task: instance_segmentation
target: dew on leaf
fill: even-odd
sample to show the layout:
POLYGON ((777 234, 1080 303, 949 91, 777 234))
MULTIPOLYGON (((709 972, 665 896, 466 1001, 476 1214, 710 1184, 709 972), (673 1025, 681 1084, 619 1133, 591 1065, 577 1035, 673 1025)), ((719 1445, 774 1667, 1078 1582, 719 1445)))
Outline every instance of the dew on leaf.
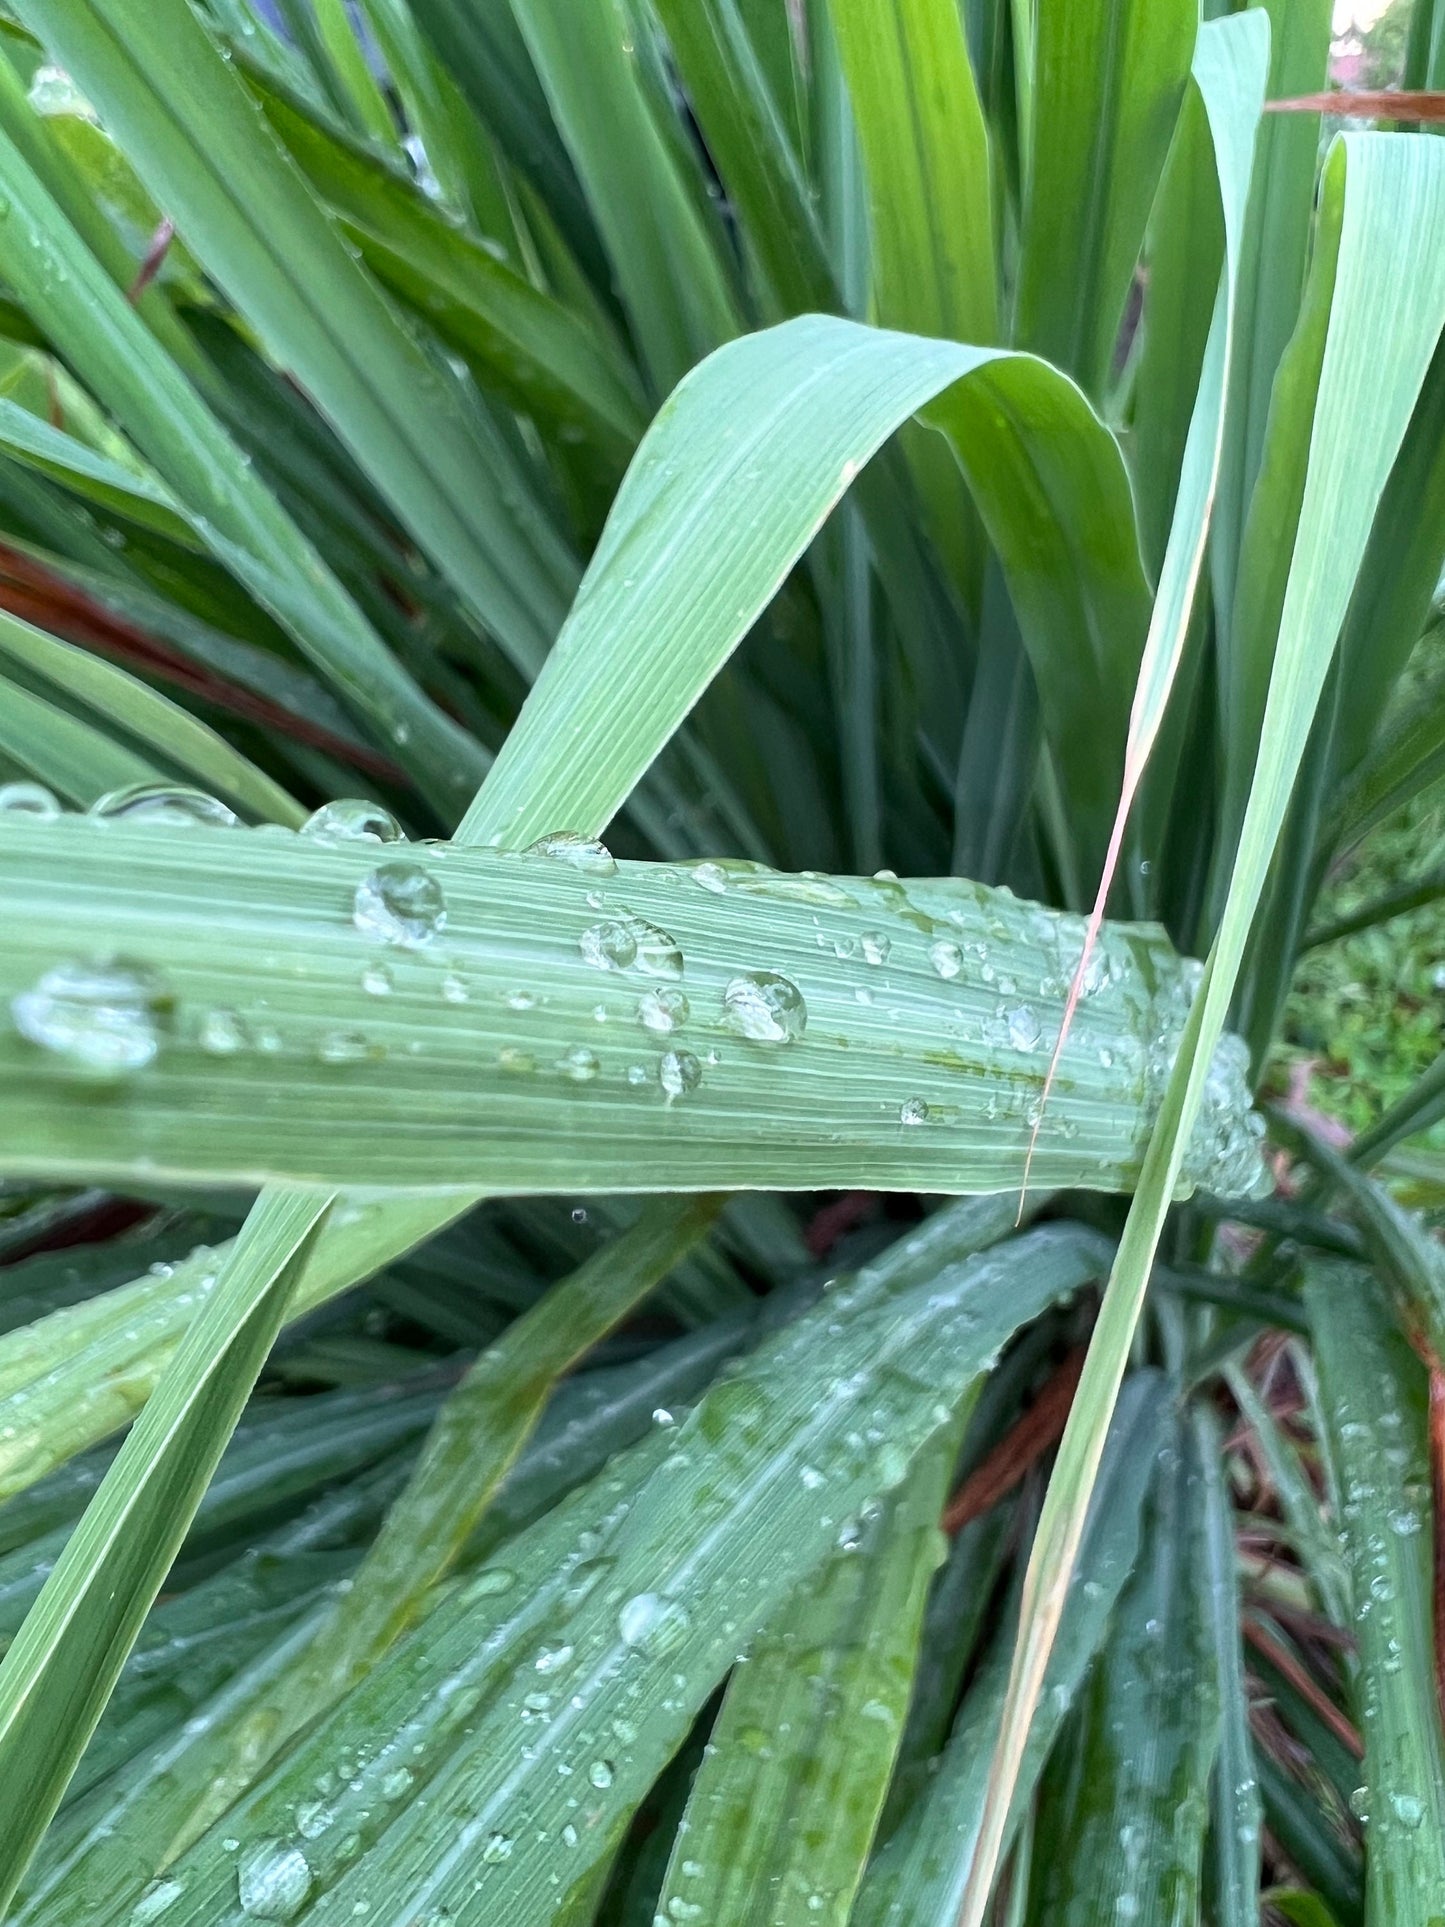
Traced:
POLYGON ((387 843, 405 841, 404 834, 395 817, 382 806, 367 799, 337 799, 323 805, 311 814, 301 828, 300 835, 338 842, 357 841, 387 843))
POLYGON ((102 1077, 116 1076, 148 1066, 158 1054, 162 1022, 169 1016, 173 1002, 162 979, 146 966, 116 957, 61 962, 44 973, 33 988, 13 997, 10 1008, 17 1030, 27 1039, 67 1061, 80 1071, 102 1077))
POLYGON ((724 990, 722 1004, 722 1023, 736 1034, 755 1042, 787 1044, 796 1041, 805 1031, 807 1020, 806 1002, 798 986, 785 976, 770 971, 755 971, 741 974, 731 979, 724 990))
POLYGON ((447 917, 444 893, 439 882, 417 863, 400 861, 385 864, 368 873, 355 888, 352 919, 361 934, 395 946, 418 948, 430 943, 445 928, 447 917))

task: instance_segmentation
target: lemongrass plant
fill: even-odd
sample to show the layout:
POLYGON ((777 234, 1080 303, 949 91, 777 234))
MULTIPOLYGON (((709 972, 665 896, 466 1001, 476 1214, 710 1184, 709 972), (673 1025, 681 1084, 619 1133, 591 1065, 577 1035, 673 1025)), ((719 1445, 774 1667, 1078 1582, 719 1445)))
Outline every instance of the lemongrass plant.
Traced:
MULTIPOLYGON (((1445 1111, 1440 1065, 1347 1149, 1254 1108, 1321 886, 1338 860, 1442 777, 1439 680, 1404 675, 1445 562, 1445 146, 1421 131, 1322 133, 1317 111, 1271 111, 1326 84, 1328 0, 1198 10, 1193 0, 365 0, 13 0, 0 22, 0 545, 0 1907, 18 1927, 376 1922, 385 1927, 1312 1922, 1445 1920, 1445 1827, 1429 1400, 1445 1387, 1445 1262, 1388 1188, 1393 1160, 1445 1111)), ((1438 87, 1445 13, 1416 0, 1407 83, 1438 87)))

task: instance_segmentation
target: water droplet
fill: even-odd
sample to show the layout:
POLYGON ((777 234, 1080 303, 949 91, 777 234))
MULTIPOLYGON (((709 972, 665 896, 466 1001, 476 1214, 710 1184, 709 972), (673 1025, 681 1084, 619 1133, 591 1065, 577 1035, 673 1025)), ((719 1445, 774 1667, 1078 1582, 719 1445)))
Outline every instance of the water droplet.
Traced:
POLYGON ((579 947, 584 960, 593 967, 620 971, 631 966, 636 957, 636 941, 625 921, 606 921, 590 926, 584 930, 579 940, 579 947))
POLYGON ((860 940, 860 946, 865 962, 873 967, 886 963, 891 951, 891 940, 885 935, 876 931, 862 933, 860 940))
POLYGON ((643 974, 657 978, 676 979, 682 976, 684 967, 682 953, 674 938, 664 930, 640 918, 628 917, 624 921, 635 943, 635 968, 643 974))
POLYGON ((569 1823, 561 1829, 561 1837, 563 1844, 569 1848, 575 1848, 578 1843, 579 1835, 576 1827, 569 1823))
POLYGON ((303 1838, 310 1840, 318 1838, 334 1824, 336 1817, 335 1809, 323 1799, 301 1803, 296 1810, 296 1828, 303 1838))
POLYGON ((441 989, 443 1000, 452 1005, 464 1004, 470 999, 466 982, 454 972, 449 972, 442 978, 441 989))
POLYGON ((568 1080, 581 1083, 593 1080, 598 1074, 600 1067, 596 1054, 585 1046, 579 1045, 570 1048, 559 1057, 556 1066, 568 1080))
POLYGON ((1017 1050, 1026 1051, 1033 1049, 1039 1042, 1041 1035, 1041 1027, 1037 1016, 1029 1005, 1019 1005, 1009 1011, 1007 1017, 1008 1034, 1011 1043, 1017 1050))
POLYGON ((679 1603, 652 1592, 643 1592, 627 1600, 618 1614, 618 1631, 624 1642, 653 1656, 662 1655, 674 1649, 684 1638, 690 1626, 689 1615, 679 1603))
POLYGON ((372 1048, 364 1033, 358 1030, 337 1028, 324 1033, 317 1046, 317 1054, 323 1063, 337 1065, 355 1063, 366 1059, 372 1054, 372 1048))
POLYGON ((278 1839, 268 1838, 257 1842, 245 1851, 238 1865, 238 1890, 242 1911, 258 1919, 277 1922, 290 1922, 299 1914, 311 1890, 312 1878, 310 1867, 299 1849, 278 1839))
POLYGON ((1367 1786, 1361 1785, 1351 1791, 1348 1800, 1349 1809, 1362 1824, 1367 1824, 1369 1816, 1369 1795, 1367 1786))
POLYGON ((899 1122, 906 1126, 918 1126, 926 1123, 930 1115, 929 1107, 926 1101, 920 1097, 915 1096, 904 1100, 899 1109, 899 1122))
POLYGON ((500 1864, 510 1858, 514 1843, 510 1837, 500 1831, 490 1834, 482 1850, 481 1859, 484 1864, 493 1865, 500 1864))
POLYGON ((1421 1519, 1418 1512, 1403 1508, 1392 1513, 1389 1519, 1390 1528, 1395 1535, 1402 1537, 1413 1536, 1421 1530, 1421 1519))
POLYGON ((373 870, 357 885, 353 903, 353 922, 364 935, 394 945, 417 948, 430 942, 446 927, 447 914, 442 886, 425 869, 411 862, 392 862, 373 870))
POLYGON ((929 953, 930 962, 938 975, 945 980, 952 980, 959 976, 963 966, 963 952, 958 944, 946 939, 939 939, 930 946, 929 953))
POLYGON ((645 1029, 656 1034, 668 1034, 687 1020, 690 1010, 688 999, 682 991, 668 988, 645 991, 639 1000, 637 1011, 638 1020, 645 1029))
POLYGON ((670 1101, 695 1089, 701 1081, 702 1067, 696 1056, 688 1051, 669 1050, 661 1058, 658 1069, 659 1080, 663 1090, 670 1101))
POLYGON ((250 1041, 244 1022, 235 1010, 222 1006, 215 1006, 203 1012, 197 1035, 199 1047, 208 1054, 222 1056, 233 1055, 245 1049, 250 1041))
POLYGON ((336 841, 357 841, 392 843, 405 840, 401 826, 388 810, 366 799, 339 799, 320 806, 302 825, 300 835, 336 841))
POLYGON ((378 996, 390 995, 394 987, 394 978, 390 967, 384 963, 371 963, 363 970, 361 978, 362 989, 369 995, 378 996))
POLYGON ((1395 1792, 1390 1797, 1390 1804, 1395 1817, 1407 1828, 1413 1830, 1419 1827, 1423 1820, 1425 1812, 1425 1802, 1417 1795, 1410 1792, 1395 1792))
POLYGON ((91 805, 89 814, 98 818, 139 822, 172 828, 199 825, 221 828, 236 827, 240 821, 236 813, 218 799, 198 789, 182 786, 147 783, 133 785, 107 793, 91 805))
POLYGON ((555 1646, 546 1646, 541 1649, 534 1660, 534 1668, 538 1673, 548 1674, 562 1670, 573 1657, 573 1647, 569 1644, 560 1644, 555 1646))
POLYGON ((709 861, 704 861, 693 866, 690 872, 691 878, 697 886, 713 894, 723 894, 727 888, 726 874, 720 865, 709 861))
POLYGON ((723 992, 722 1019, 725 1026, 739 1035, 756 1042, 791 1043, 803 1035, 807 1020, 806 1003, 800 990, 789 978, 773 972, 759 971, 741 974, 730 981, 723 992))
POLYGON ((185 1892, 184 1883, 176 1879, 161 1879, 152 1883, 141 1896, 130 1916, 131 1927, 142 1927, 161 1918, 185 1892))
POLYGON ((514 988, 504 994, 503 1000, 507 1008, 518 1012, 530 1010, 536 1006, 538 1000, 534 992, 524 988, 514 988))
POLYGON ((16 781, 0 785, 0 814, 50 820, 58 818, 64 813, 61 803, 49 789, 37 783, 26 781, 16 781))
POLYGON ((408 1767, 401 1766, 386 1775, 381 1782, 381 1793, 386 1800, 393 1801, 402 1798, 410 1789, 414 1782, 414 1775, 408 1767))
POLYGON ((558 832, 540 838, 528 847, 528 854, 546 856, 565 863, 584 874, 610 876, 616 873, 617 865, 610 852, 600 840, 585 837, 573 832, 558 832))
POLYGON ((501 1069, 511 1074, 527 1074, 533 1072, 536 1067, 535 1057, 529 1052, 512 1046, 505 1046, 498 1052, 498 1064, 501 1069))
POLYGON ((488 1567, 480 1571, 471 1582, 468 1591, 468 1597, 494 1596, 511 1590, 516 1582, 516 1574, 510 1568, 488 1567))
POLYGON ((614 1769, 612 1763, 603 1759, 597 1759, 589 1765, 587 1777, 590 1783, 600 1790, 605 1790, 612 1785, 614 1778, 614 1769))
POLYGON ((117 958, 65 961, 46 971, 33 988, 12 998, 11 1011, 17 1029, 26 1039, 62 1057, 79 1069, 100 1076, 115 1076, 144 1067, 154 1060, 159 1047, 161 1021, 168 1017, 174 1004, 161 978, 145 966, 117 958))

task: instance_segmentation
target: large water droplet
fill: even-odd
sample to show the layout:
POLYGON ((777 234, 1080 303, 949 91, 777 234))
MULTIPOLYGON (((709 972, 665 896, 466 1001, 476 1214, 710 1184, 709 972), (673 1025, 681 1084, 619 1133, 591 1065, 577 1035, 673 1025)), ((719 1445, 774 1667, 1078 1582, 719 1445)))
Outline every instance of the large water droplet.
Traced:
POLYGON ((242 1910, 254 1918, 274 1922, 289 1922, 299 1914, 311 1890, 312 1876, 308 1862, 299 1849, 278 1839, 268 1838, 259 1841, 244 1851, 238 1866, 239 1899, 242 1910))
POLYGON ((584 930, 579 940, 579 947, 584 961, 596 968, 622 970, 629 968, 635 960, 637 952, 636 941, 624 921, 609 920, 590 926, 584 930))
POLYGON ((446 926, 447 914, 443 890, 438 881, 419 865, 408 862, 392 862, 373 870, 357 885, 353 902, 353 922, 364 935, 389 944, 415 948, 430 943, 446 926))
POLYGON ((727 886, 727 876, 721 866, 714 862, 704 861, 693 866, 689 873, 694 883, 710 893, 717 894, 725 893, 727 886))
POLYGON ((730 981, 723 992, 722 1021, 730 1030, 753 1041, 787 1044, 803 1035, 807 1019, 806 1003, 800 990, 789 978, 773 972, 759 971, 741 974, 730 981))
POLYGON ((642 974, 658 978, 677 979, 682 976, 684 967, 682 953, 676 941, 669 933, 639 917, 629 916, 622 919, 634 943, 635 952, 634 967, 642 974))
POLYGON ((63 813, 62 805, 54 794, 44 786, 30 781, 16 781, 0 785, 0 814, 46 820, 58 819, 63 813))
POLYGON ((99 818, 139 822, 173 828, 197 825, 222 828, 234 827, 240 822, 236 813, 218 799, 196 788, 164 784, 144 783, 108 792, 91 805, 89 814, 99 818))
POLYGON ((670 1101, 696 1089, 701 1082, 702 1068, 697 1056, 687 1051, 668 1050, 662 1057, 659 1064, 659 1080, 663 1090, 670 1101))
POLYGON ((655 1034, 666 1035, 686 1021, 690 1011, 688 999, 682 991, 668 988, 645 991, 639 1000, 637 1010, 638 1019, 644 1028, 655 1034))
POLYGON ((405 840, 401 826, 390 812, 378 804, 366 799, 339 799, 322 805, 302 825, 300 835, 335 841, 357 841, 392 843, 405 840))
POLYGON ((119 958, 65 961, 49 969, 32 989, 12 998, 11 1011, 17 1029, 26 1039, 62 1057, 79 1069, 100 1076, 115 1076, 144 1067, 154 1059, 159 1048, 161 1023, 169 1016, 173 1002, 161 978, 145 966, 119 958))
POLYGON ((599 876, 610 876, 616 873, 617 865, 610 852, 601 841, 572 832, 558 832, 540 838, 528 847, 528 854, 546 856, 565 863, 584 874, 599 876))

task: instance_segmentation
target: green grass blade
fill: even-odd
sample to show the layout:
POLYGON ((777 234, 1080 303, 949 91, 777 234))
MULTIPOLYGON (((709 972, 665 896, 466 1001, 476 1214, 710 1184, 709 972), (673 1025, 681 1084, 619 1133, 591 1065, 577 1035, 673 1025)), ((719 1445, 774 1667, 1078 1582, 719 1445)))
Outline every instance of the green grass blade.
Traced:
POLYGON ((957 7, 945 0, 831 0, 831 14, 849 86, 866 168, 872 221, 872 284, 877 317, 884 325, 926 335, 986 345, 999 337, 988 136, 957 7))
POLYGON ((0 617, 0 656, 20 664, 179 768, 202 787, 258 819, 296 828, 306 819, 303 808, 215 730, 117 665, 5 614, 0 617))
POLYGON ((1445 1115, 1445 1051, 1409 1091, 1400 1099, 1366 1132, 1356 1139, 1351 1151, 1352 1158, 1366 1168, 1378 1163, 1397 1145, 1407 1138, 1430 1127, 1445 1115))
POLYGON ((216 1292, 183 1343, 171 1371, 132 1433, 0 1667, 0 1904, 7 1904, 105 1705, 114 1681, 179 1545, 282 1318, 288 1294, 324 1205, 300 1197, 275 1243, 242 1236, 216 1292))
MULTIPOLYGON (((837 296, 813 200, 784 116, 787 97, 772 87, 738 0, 654 0, 713 162, 759 259, 778 316, 837 307, 837 296)), ((772 31, 788 38, 789 26, 782 9, 773 9, 772 31)))
MULTIPOLYGON (((470 1588, 462 1588, 170 1872, 181 1888, 168 1927, 236 1924, 236 1858, 221 1842, 237 1837, 243 1856, 291 1834, 295 1800, 364 1732, 402 1744, 412 1783, 377 1797, 397 1758, 386 1740, 328 1800, 303 1848, 311 1908, 343 1920, 362 1896, 382 1915, 444 1910, 462 1927, 502 1918, 512 1927, 542 1927, 589 1877, 743 1646, 775 1615, 790 1591, 829 1556, 845 1523, 902 1484, 915 1457, 949 1425, 971 1379, 1015 1327, 1097 1271, 1099 1243, 1076 1229, 1047 1228, 939 1272, 906 1246, 891 1263, 838 1290, 709 1393, 686 1421, 661 1433, 662 1459, 611 1531, 594 1500, 586 1553, 568 1570, 550 1547, 545 1566, 524 1540, 510 1545, 470 1588), (530 1618, 499 1661, 487 1628, 519 1593, 530 1618)), ((81 1914, 84 1896, 53 1896, 55 1927, 107 1927, 115 1912, 81 1914)))
POLYGON ((566 626, 487 783, 495 839, 517 843, 510 814, 531 796, 534 758, 570 749, 548 826, 586 827, 573 783, 603 784, 615 766, 617 785, 600 793, 604 823, 763 610, 860 469, 915 411, 949 438, 1005 568, 1041 690, 1049 737, 1069 780, 1082 836, 1102 853, 1122 767, 1126 712, 1120 689, 1131 686, 1149 617, 1128 480, 1117 444, 1071 383, 1030 357, 866 328, 838 319, 812 315, 730 344, 691 373, 660 413, 629 470, 566 626))
POLYGON ((680 1825, 659 1897, 659 1911, 669 1919, 706 1919, 716 1927, 749 1927, 765 1917, 776 1927, 847 1922, 885 1794, 906 1715, 928 1585, 945 1546, 938 1527, 956 1454, 957 1422, 921 1452, 906 1484, 787 1604, 733 1674, 680 1825))
POLYGON ((1341 1528, 1353 1584, 1355 1630, 1360 1642, 1362 1684, 1358 1712, 1365 1749, 1367 1919, 1374 1923, 1445 1918, 1445 1752, 1437 1711, 1432 1625, 1433 1565, 1425 1374, 1398 1330, 1382 1292, 1368 1272, 1330 1260, 1308 1266, 1306 1292, 1320 1356, 1322 1389, 1341 1477, 1341 1528))
MULTIPOLYGON (((1268 116, 1259 133, 1255 173, 1245 230, 1237 299, 1239 344, 1230 372, 1230 434, 1224 450, 1210 558, 1211 583, 1219 622, 1227 626, 1234 604, 1242 530, 1262 461, 1268 411, 1276 371, 1298 320, 1306 266, 1319 146, 1319 123, 1315 116, 1291 113, 1268 116)), ((1325 86, 1331 35, 1329 0, 1254 0, 1269 17, 1271 46, 1268 91, 1272 99, 1317 93, 1325 86)))
POLYGON ((1211 1411, 1201 1405, 1193 1413, 1194 1452, 1201 1470, 1204 1509, 1203 1538, 1205 1609, 1220 1716, 1211 1831, 1213 1909, 1219 1927, 1259 1927, 1261 1802, 1256 1773, 1240 1634, 1240 1604, 1233 1511, 1225 1481, 1222 1433, 1211 1411))
POLYGON ((1035 0, 1030 145, 1025 157, 1021 252, 1016 299, 1015 339, 1071 373, 1096 400, 1107 383, 1123 308, 1187 80, 1198 27, 1198 9, 1187 0, 1035 0))
MULTIPOLYGON (((204 1245, 181 1257, 168 1252, 165 1275, 144 1275, 123 1286, 63 1307, 0 1339, 0 1436, 9 1428, 0 1451, 0 1501, 28 1488, 60 1464, 129 1423, 144 1406, 236 1246, 232 1243, 213 1249, 204 1245)), ((445 1218, 434 1199, 386 1200, 363 1196, 349 1201, 328 1220, 330 1238, 320 1236, 288 1311, 292 1319, 317 1306, 440 1228, 445 1218)))
POLYGON ((741 324, 721 253, 718 230, 704 218, 650 96, 634 46, 637 31, 622 0, 600 0, 581 11, 563 0, 513 0, 513 11, 604 240, 618 288, 654 390, 665 394, 699 358, 737 332, 741 324))
MULTIPOLYGON (((990 1749, 1002 1709, 1006 1679, 1007 1621, 1004 1635, 987 1654, 969 1692, 927 1794, 905 1818, 868 1871, 852 1919, 852 1927, 951 1927, 977 1847, 990 1749)), ((1138 1556, 1146 1494, 1155 1475, 1165 1425, 1167 1392, 1157 1374, 1135 1374, 1121 1400, 1080 1567, 1070 1587, 1060 1640, 1050 1666, 1048 1696, 1033 1727, 1015 1814, 1026 1808, 1065 1718, 1105 1637, 1116 1603, 1138 1556)))
POLYGON ((217 1773, 218 1786, 239 1792, 267 1758, 354 1685, 421 1614, 426 1594, 453 1564, 524 1445, 560 1375, 627 1315, 712 1226, 718 1199, 668 1200, 649 1205, 636 1225, 593 1255, 575 1274, 552 1289, 483 1353, 440 1411, 407 1487, 392 1507, 358 1574, 295 1666, 248 1713, 235 1732, 232 1774, 217 1773))
POLYGON ((426 317, 432 327, 484 372, 491 387, 569 442, 580 431, 599 441, 613 457, 625 457, 641 433, 644 418, 635 382, 622 353, 586 319, 541 291, 510 265, 440 212, 431 200, 384 161, 359 146, 349 145, 276 88, 253 82, 268 119, 314 187, 342 222, 379 278, 426 317))
POLYGON ((1427 275, 1404 263, 1421 232, 1445 238, 1445 156, 1431 139, 1344 136, 1330 162, 1342 224, 1311 451, 1261 739, 1261 751, 1224 913, 1149 1151, 1050 1486, 1031 1562, 1007 1713, 990 1793, 984 1839, 960 1927, 982 1927, 1018 1767, 1058 1620, 1063 1586, 1077 1554, 1083 1509, 1096 1477, 1104 1430, 1124 1369, 1162 1227, 1182 1137, 1192 1126, 1205 1053, 1212 1051, 1222 1031, 1247 942, 1372 521, 1430 363, 1445 314, 1445 245, 1427 275))
POLYGON ((256 327, 274 359, 295 374, 422 549, 429 553, 520 666, 535 673, 559 624, 575 568, 499 436, 400 323, 251 106, 244 87, 185 0, 161 0, 139 13, 124 4, 47 4, 33 15, 38 30, 98 106, 128 155, 202 262, 256 327))
POLYGON ((308 542, 252 473, 244 456, 81 243, 18 154, 0 142, 0 185, 9 203, 0 252, 7 276, 60 351, 117 418, 187 510, 205 523, 212 551, 292 633, 305 653, 376 735, 417 773, 420 785, 450 816, 479 780, 484 761, 476 744, 434 706, 397 663, 308 542))
POLYGON ((1163 1927, 1192 1927, 1200 1919, 1203 1846, 1220 1719, 1218 1682, 1206 1661, 1208 1635, 1203 1608, 1207 1593, 1202 1477, 1192 1432, 1176 1421, 1150 1509, 1138 1562, 1118 1604, 1102 1651, 1066 1735, 1043 1778, 1038 1819, 1039 1837, 1051 1846, 1036 1862, 1030 1896, 1030 1922, 1107 1918, 1109 1911, 1163 1927))
MULTIPOLYGON (((558 854, 511 854, 436 845, 412 860, 360 842, 71 818, 3 825, 0 882, 12 912, 0 932, 0 993, 11 1001, 0 1056, 11 1100, 0 1119, 0 1156, 10 1172, 395 1186, 445 1192, 847 1187, 988 1191, 1016 1188, 1083 929, 1078 921, 960 881, 792 878, 742 865, 682 869, 558 854), (91 1022, 45 974, 110 955, 134 972, 91 1022), (386 904, 398 888, 419 891, 420 921, 394 924, 386 904), (97 1076, 113 1040, 112 1102, 96 1103, 97 1076)), ((1157 934, 1123 925, 1106 930, 1035 1142, 1034 1177, 1041 1185, 1126 1186, 1133 1180, 1193 981, 1157 934)), ((1170 1182, 1228 1193, 1256 1180, 1259 1148, 1233 1045, 1215 1064, 1196 1157, 1181 1156, 1170 1182)))
POLYGON ((155 780, 162 774, 156 764, 63 707, 0 674, 0 750, 58 796, 85 806, 109 790, 155 780))

